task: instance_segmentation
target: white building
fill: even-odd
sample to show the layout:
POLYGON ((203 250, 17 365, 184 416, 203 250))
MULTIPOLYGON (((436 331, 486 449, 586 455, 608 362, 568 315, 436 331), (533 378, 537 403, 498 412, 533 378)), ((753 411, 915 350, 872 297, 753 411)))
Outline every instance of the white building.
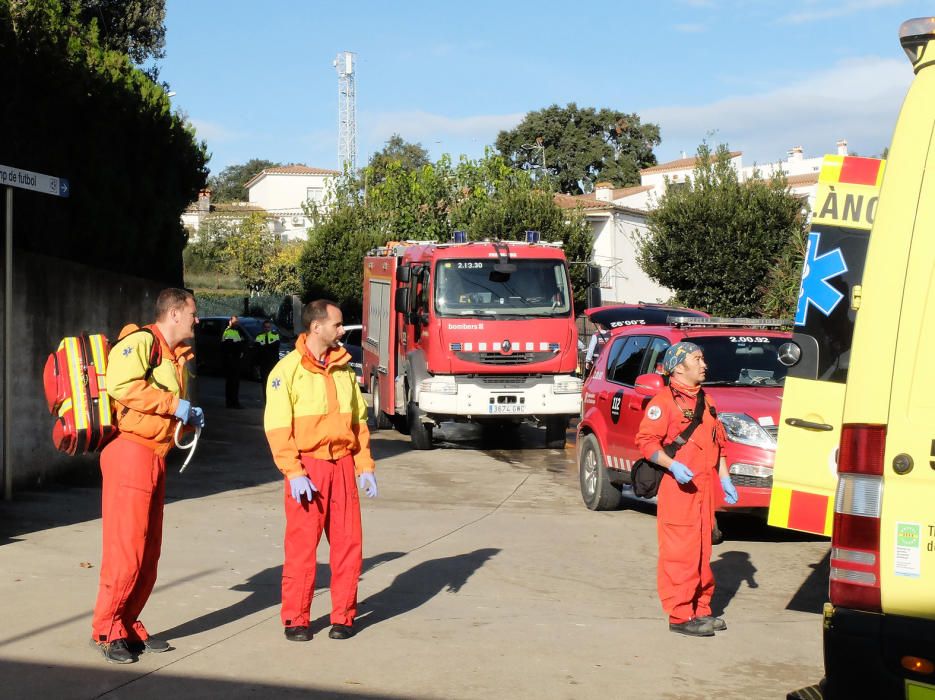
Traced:
MULTIPOLYGON (((696 157, 685 157, 641 170, 641 185, 617 189, 608 183, 597 183, 594 192, 586 195, 556 195, 555 200, 560 207, 568 209, 579 207, 592 228, 594 239, 594 260, 602 269, 602 297, 607 303, 625 303, 665 301, 671 298, 672 291, 653 283, 640 269, 636 261, 636 240, 647 232, 646 216, 669 186, 677 186, 691 181, 696 163, 696 157)), ((807 201, 809 208, 813 209, 823 157, 805 158, 802 148, 797 146, 789 150, 787 159, 761 165, 743 166, 741 151, 730 152, 730 164, 742 181, 750 179, 756 173, 765 178, 780 170, 785 173, 789 191, 807 201)), ((836 143, 836 154, 847 155, 847 142, 842 140, 836 143)))
POLYGON ((289 239, 305 238, 307 229, 313 223, 306 217, 303 205, 309 202, 321 207, 326 205, 329 193, 333 192, 335 178, 342 174, 338 171, 311 167, 303 165, 290 165, 264 169, 245 184, 249 203, 263 208, 269 215, 276 227, 275 232, 289 239))

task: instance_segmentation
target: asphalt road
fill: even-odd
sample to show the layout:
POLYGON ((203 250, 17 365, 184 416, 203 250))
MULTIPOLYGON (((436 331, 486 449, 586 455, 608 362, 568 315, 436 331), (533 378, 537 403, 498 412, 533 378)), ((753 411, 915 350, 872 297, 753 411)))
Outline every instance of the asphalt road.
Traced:
POLYGON ((357 636, 345 642, 327 639, 327 545, 321 544, 311 643, 285 642, 277 613, 282 549, 282 481, 272 465, 262 433, 259 386, 242 384, 243 412, 223 409, 221 380, 205 379, 202 388, 208 423, 196 456, 184 476, 176 474, 180 458, 172 457, 159 583, 142 617, 151 631, 169 639, 175 649, 128 666, 111 666, 87 646, 100 556, 99 485, 93 471, 38 492, 22 492, 0 508, 0 696, 64 698, 230 698, 291 697, 404 698, 782 698, 789 691, 821 678, 821 607, 827 573, 828 542, 771 529, 754 519, 739 517, 720 520, 728 539, 714 548, 715 609, 728 620, 728 630, 709 640, 670 634, 655 594, 656 543, 653 505, 633 502, 616 512, 590 513, 580 501, 573 450, 544 449, 542 432, 531 427, 490 435, 467 426, 442 426, 436 451, 412 452, 407 438, 389 430, 373 434, 381 496, 363 502, 365 542, 357 636))

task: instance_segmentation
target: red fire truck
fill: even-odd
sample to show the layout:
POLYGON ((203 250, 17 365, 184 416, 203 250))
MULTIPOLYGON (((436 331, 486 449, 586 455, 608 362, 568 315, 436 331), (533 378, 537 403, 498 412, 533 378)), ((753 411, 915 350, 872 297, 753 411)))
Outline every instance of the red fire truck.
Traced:
MULTIPOLYGON (((458 231, 451 243, 421 242, 390 243, 372 251, 364 258, 363 297, 363 378, 371 390, 376 428, 393 427, 410 435, 415 449, 431 449, 433 428, 443 421, 467 421, 491 425, 515 425, 532 419, 545 426, 547 446, 563 447, 570 417, 579 415, 582 383, 576 375, 577 342, 572 293, 565 256, 559 244, 540 242, 534 231, 527 234, 527 242, 501 241, 470 242, 458 231)), ((589 287, 589 302, 598 302, 599 288, 589 287)), ((589 267, 589 283, 593 283, 597 270, 589 267)))

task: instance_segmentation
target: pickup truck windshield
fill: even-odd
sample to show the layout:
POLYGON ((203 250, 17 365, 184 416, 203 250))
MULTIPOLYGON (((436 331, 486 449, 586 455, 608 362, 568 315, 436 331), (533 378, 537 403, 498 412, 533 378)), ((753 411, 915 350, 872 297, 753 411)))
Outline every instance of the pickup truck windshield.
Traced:
POLYGON ((561 260, 513 259, 509 262, 517 267, 513 272, 496 271, 497 259, 473 260, 441 260, 436 265, 434 309, 439 316, 454 317, 472 316, 476 317, 495 316, 549 317, 570 315, 571 307, 570 291, 565 266, 561 260))
POLYGON ((694 337, 688 339, 702 348, 707 366, 707 374, 703 385, 782 386, 788 369, 778 360, 778 350, 789 338, 764 336, 753 333, 741 332, 736 335, 726 336, 694 337))

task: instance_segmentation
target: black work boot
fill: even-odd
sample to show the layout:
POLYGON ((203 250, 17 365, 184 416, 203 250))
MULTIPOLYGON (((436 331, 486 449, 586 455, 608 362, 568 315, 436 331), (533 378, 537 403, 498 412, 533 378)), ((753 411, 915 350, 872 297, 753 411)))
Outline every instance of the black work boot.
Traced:
POLYGON ((131 652, 136 654, 151 653, 162 653, 173 649, 167 641, 153 637, 149 637, 143 641, 135 641, 129 643, 129 648, 131 652))
POLYGON ((719 631, 723 631, 727 629, 726 621, 723 618, 711 616, 702 616, 696 619, 698 620, 711 622, 713 630, 716 632, 719 631))
POLYGON ((287 640, 297 642, 304 642, 312 639, 312 635, 308 626, 292 626, 290 627, 285 627, 284 634, 287 640))
POLYGON ((90 645, 99 650, 107 661, 111 663, 122 664, 129 664, 137 661, 136 656, 130 651, 127 639, 122 638, 106 642, 98 642, 91 638, 90 645))
POLYGON ((701 637, 707 637, 714 636, 714 628, 711 622, 702 618, 694 618, 682 623, 669 623, 669 629, 671 631, 690 636, 701 637))
POLYGON ((354 631, 352 627, 348 625, 337 624, 333 624, 329 633, 329 637, 332 639, 336 639, 341 640, 350 638, 354 635, 354 631))

